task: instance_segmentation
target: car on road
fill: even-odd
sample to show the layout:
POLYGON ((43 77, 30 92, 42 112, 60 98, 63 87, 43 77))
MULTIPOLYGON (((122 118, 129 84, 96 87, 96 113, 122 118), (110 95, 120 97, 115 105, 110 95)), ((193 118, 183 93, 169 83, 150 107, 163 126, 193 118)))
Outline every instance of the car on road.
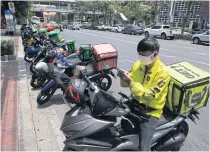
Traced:
POLYGON ((129 25, 130 26, 125 27, 122 31, 123 34, 128 34, 135 35, 139 34, 140 35, 144 33, 144 29, 141 27, 129 25))
POLYGON ((96 25, 92 25, 92 24, 88 27, 86 28, 92 30, 97 30, 97 26, 96 25))
POLYGON ((210 36, 209 35, 209 30, 200 34, 197 34, 193 35, 192 39, 194 44, 199 44, 203 42, 204 43, 209 43, 210 36))
POLYGON ((144 31, 145 35, 145 37, 150 37, 148 36, 152 35, 156 37, 161 37, 163 39, 171 38, 169 39, 173 40, 175 36, 172 34, 172 30, 171 30, 169 25, 154 25, 154 26, 150 28, 146 28, 144 31))
POLYGON ((122 25, 113 25, 110 29, 111 32, 115 32, 119 33, 123 31, 122 30, 124 29, 124 26, 122 25))
POLYGON ((106 25, 99 25, 101 26, 97 26, 98 31, 99 30, 106 31, 110 31, 111 27, 112 26, 106 25))
POLYGON ((79 24, 72 24, 68 26, 68 29, 71 30, 80 30, 80 28, 79 24))

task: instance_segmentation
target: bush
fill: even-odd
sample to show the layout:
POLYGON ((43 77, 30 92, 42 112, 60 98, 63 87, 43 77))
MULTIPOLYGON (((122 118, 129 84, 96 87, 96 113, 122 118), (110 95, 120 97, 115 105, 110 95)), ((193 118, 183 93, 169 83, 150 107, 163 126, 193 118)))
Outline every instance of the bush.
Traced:
POLYGON ((7 40, 9 41, 4 40, 2 41, 1 42, 1 56, 8 55, 13 55, 14 53, 14 44, 13 40, 7 40))
POLYGON ((4 56, 6 54, 7 46, 7 41, 6 40, 2 40, 1 43, 1 56, 4 56))
POLYGON ((14 53, 14 41, 10 40, 8 41, 7 42, 7 54, 5 55, 13 55, 14 53))

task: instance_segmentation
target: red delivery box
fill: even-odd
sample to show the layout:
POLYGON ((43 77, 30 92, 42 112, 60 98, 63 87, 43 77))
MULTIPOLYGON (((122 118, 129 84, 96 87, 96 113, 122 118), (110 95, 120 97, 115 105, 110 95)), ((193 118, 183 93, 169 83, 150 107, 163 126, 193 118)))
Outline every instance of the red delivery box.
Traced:
POLYGON ((114 68, 117 68, 117 61, 118 53, 114 47, 110 44, 96 44, 98 45, 93 45, 93 57, 96 65, 96 69, 99 71, 106 70, 114 68))

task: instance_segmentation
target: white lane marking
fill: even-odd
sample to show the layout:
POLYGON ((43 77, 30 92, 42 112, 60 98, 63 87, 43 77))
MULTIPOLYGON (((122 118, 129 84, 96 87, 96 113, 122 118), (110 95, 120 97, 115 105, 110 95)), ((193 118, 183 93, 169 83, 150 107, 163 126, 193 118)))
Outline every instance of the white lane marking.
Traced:
POLYGON ((160 48, 160 50, 171 51, 169 50, 164 48, 160 48))
POLYGON ((183 58, 182 59, 186 60, 197 63, 209 66, 209 64, 197 61, 189 59, 183 58))
POLYGON ((196 48, 188 47, 184 47, 182 48, 193 49, 194 50, 196 48))
POLYGON ((133 64, 134 62, 129 60, 125 60, 125 62, 127 62, 133 64))
POLYGON ((206 56, 207 55, 208 57, 208 54, 196 52, 192 52, 199 55, 203 55, 206 56))
POLYGON ((109 37, 105 36, 101 36, 96 34, 87 33, 85 32, 81 32, 77 31, 77 33, 80 33, 89 35, 93 35, 94 36, 106 38, 116 40, 129 43, 136 44, 136 42, 133 42, 119 39, 109 37))
POLYGON ((160 54, 160 55, 165 57, 179 59, 186 60, 197 63, 209 66, 209 64, 197 61, 185 58, 182 58, 174 56, 170 56, 162 54, 160 54))
MULTIPOLYGON (((188 51, 193 53, 196 54, 206 56, 208 56, 208 54, 197 52, 192 51, 188 50, 188 51)), ((175 52, 170 50, 169 49, 161 48, 160 48, 160 50, 166 50, 164 51, 175 52)))
MULTIPOLYGON (((182 47, 185 48, 193 50, 199 50, 199 48, 189 47, 182 47)), ((198 52, 190 51, 196 54, 202 55, 206 55, 208 54, 198 52)))
MULTIPOLYGON (((112 38, 104 36, 96 35, 98 34, 93 34, 82 32, 76 31, 79 33, 90 35, 97 36, 98 37, 102 37, 106 38, 120 41, 129 43, 136 44, 135 42, 127 41, 119 39, 112 38)), ((209 64, 197 61, 189 59, 177 57, 169 56, 177 59, 181 59, 191 61, 197 63, 203 64, 204 65, 208 65, 209 67, 209 64)))
MULTIPOLYGON (((138 37, 139 36, 141 38, 144 36, 142 35, 138 35, 138 36, 136 34, 137 37, 134 37, 131 35, 127 35, 125 36, 124 34, 120 33, 109 32, 97 31, 93 31, 94 33, 107 35, 111 36, 110 35, 118 37, 120 36, 121 37, 129 39, 140 40, 135 38, 139 38, 138 37)), ((92 31, 91 30, 91 32, 92 32, 92 31)))
POLYGON ((162 54, 159 55, 170 58, 177 58, 174 56, 170 56, 162 54))

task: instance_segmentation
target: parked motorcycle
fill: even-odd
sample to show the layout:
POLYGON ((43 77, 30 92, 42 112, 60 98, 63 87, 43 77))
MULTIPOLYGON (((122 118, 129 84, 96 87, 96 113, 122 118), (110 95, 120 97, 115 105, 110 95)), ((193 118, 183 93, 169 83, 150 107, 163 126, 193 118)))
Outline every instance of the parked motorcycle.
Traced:
MULTIPOLYGON (((93 80, 99 87, 100 88, 106 91, 111 87, 112 81, 111 76, 110 78, 109 74, 115 77, 114 73, 110 70, 105 71, 101 72, 96 72, 92 63, 92 61, 85 62, 77 61, 77 59, 74 63, 72 59, 70 63, 67 59, 65 62, 65 64, 66 66, 64 67, 58 63, 58 65, 54 66, 53 70, 49 72, 49 74, 47 77, 48 81, 42 86, 41 91, 38 96, 37 99, 37 103, 39 104, 43 104, 49 100, 54 93, 58 88, 63 88, 62 86, 65 86, 69 84, 69 80, 71 80, 67 78, 72 78, 70 77, 75 76, 79 77, 79 75, 77 75, 78 71, 83 70, 87 71, 86 75, 87 74, 90 78, 92 82, 93 80)), ((36 71, 41 71, 41 70, 44 66, 44 65, 41 66, 37 64, 36 69, 36 71)), ((64 91, 64 89, 60 89, 63 91, 64 91)), ((46 67, 47 67, 47 63, 45 66, 46 67)), ((50 69, 45 68, 48 70, 50 69)))
MULTIPOLYGON (((98 88, 98 86, 91 82, 89 78, 83 74, 83 79, 75 79, 71 84, 69 92, 69 96, 74 99, 79 103, 66 113, 60 128, 66 138, 64 142, 65 146, 63 151, 81 151, 85 150, 92 151, 139 151, 139 137, 138 133, 140 124, 144 121, 147 121, 147 117, 139 112, 142 112, 134 109, 139 107, 133 104, 128 96, 120 92, 121 98, 122 99, 118 100, 110 94, 98 88), (117 121, 117 118, 121 118, 121 121, 117 121), (126 101, 122 100, 126 99, 126 101)), ((164 108, 163 114, 158 123, 153 137, 151 149, 153 151, 178 151, 188 135, 189 128, 186 122, 187 117, 182 115, 178 115, 170 112, 167 108, 164 108)), ((200 114, 196 111, 192 111, 188 116, 189 118, 193 115, 200 114)))
POLYGON ((54 65, 55 55, 56 52, 50 47, 46 47, 46 48, 42 50, 44 51, 42 53, 41 55, 40 53, 40 57, 39 59, 40 59, 38 63, 37 62, 34 68, 35 68, 35 69, 31 79, 30 84, 33 88, 40 88, 44 83, 47 79, 48 75, 49 75, 49 69, 47 69, 48 71, 46 71, 45 67, 42 66, 44 62, 47 66, 47 68, 53 68, 54 65), (36 66, 39 66, 38 71, 36 70, 36 66), (43 55, 44 57, 45 58, 41 58, 42 56, 43 55), (44 54, 46 54, 44 55, 43 54, 44 54))
POLYGON ((36 34, 35 34, 29 39, 30 41, 29 47, 28 45, 24 47, 26 48, 23 49, 26 49, 24 57, 24 60, 27 62, 31 62, 37 57, 39 50, 40 52, 43 45, 42 41, 44 41, 36 34))
POLYGON ((62 46, 60 43, 56 43, 55 41, 52 41, 48 39, 45 39, 40 42, 41 44, 42 42, 42 46, 39 47, 41 47, 41 51, 39 51, 37 56, 32 62, 30 66, 30 69, 31 73, 35 73, 35 69, 34 69, 36 64, 41 61, 44 62, 45 62, 44 57, 45 59, 46 51, 48 49, 43 49, 43 46, 47 46, 51 49, 55 49, 57 54, 59 54, 63 56, 67 56, 68 59, 75 58, 75 57, 77 53, 75 53, 71 54, 71 51, 66 48, 66 45, 64 50, 62 46))

